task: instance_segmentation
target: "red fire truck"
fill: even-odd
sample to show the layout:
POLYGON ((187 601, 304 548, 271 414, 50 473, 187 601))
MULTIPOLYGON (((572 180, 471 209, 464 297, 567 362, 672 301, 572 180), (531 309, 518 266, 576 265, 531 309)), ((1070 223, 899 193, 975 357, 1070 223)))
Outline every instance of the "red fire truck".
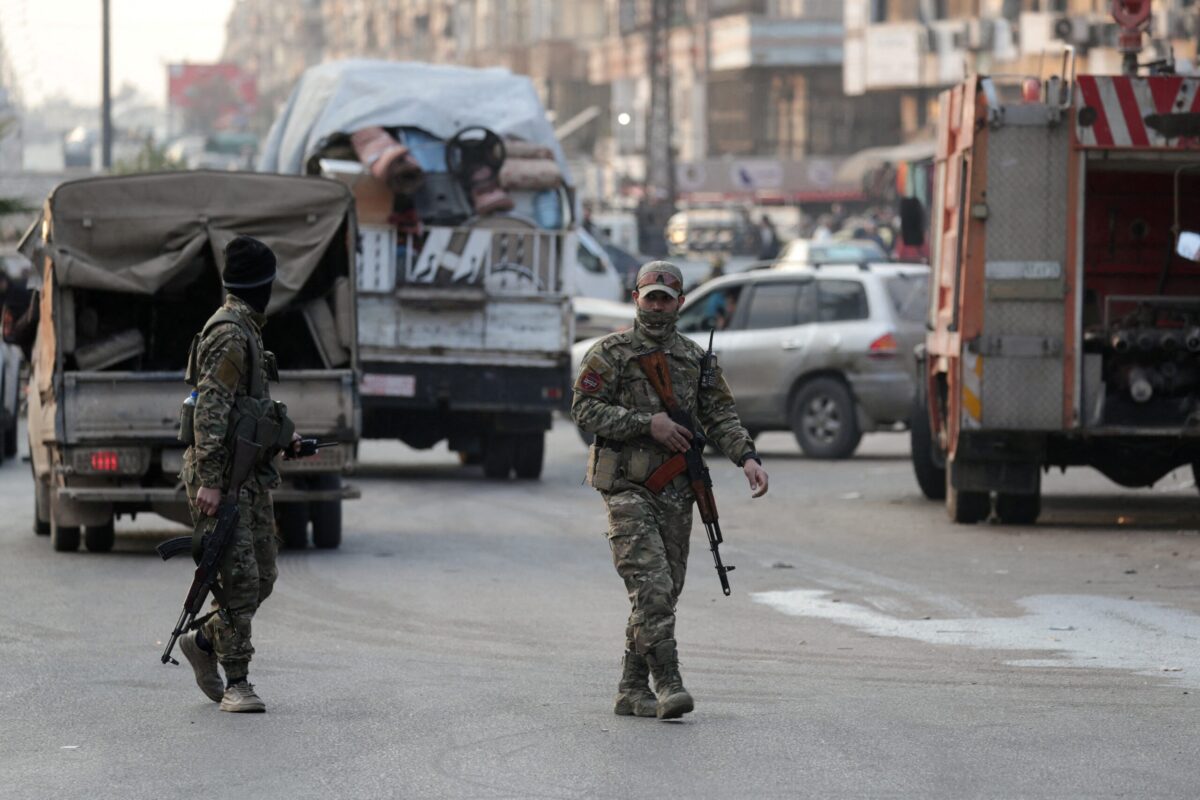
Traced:
POLYGON ((1150 486, 1176 467, 1200 463, 1200 268, 1176 251, 1194 255, 1184 228, 1200 229, 1200 78, 1175 75, 1167 63, 1139 67, 1137 57, 1149 20, 1150 2, 1115 1, 1113 13, 1123 30, 1124 75, 1074 75, 1073 55, 1064 56, 1062 76, 1048 80, 975 77, 942 94, 930 222, 932 277, 929 334, 918 354, 922 374, 912 424, 912 455, 919 486, 930 499, 943 499, 954 522, 975 523, 995 513, 1001 522, 1030 525, 1040 514, 1041 474, 1052 467, 1091 465, 1122 486, 1150 486))

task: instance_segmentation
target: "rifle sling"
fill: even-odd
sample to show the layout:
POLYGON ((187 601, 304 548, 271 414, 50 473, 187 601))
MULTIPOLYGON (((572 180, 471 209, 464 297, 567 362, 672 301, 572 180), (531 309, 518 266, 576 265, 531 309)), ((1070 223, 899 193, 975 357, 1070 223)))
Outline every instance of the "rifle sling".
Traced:
POLYGON ((677 476, 687 471, 687 463, 684 454, 677 454, 656 469, 642 485, 655 494, 661 493, 677 476))

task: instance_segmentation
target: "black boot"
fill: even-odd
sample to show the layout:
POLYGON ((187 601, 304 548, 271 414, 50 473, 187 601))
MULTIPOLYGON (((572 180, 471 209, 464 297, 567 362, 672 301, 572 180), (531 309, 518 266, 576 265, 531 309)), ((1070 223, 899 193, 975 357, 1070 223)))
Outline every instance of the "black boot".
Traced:
POLYGON ((653 717, 657 716, 657 701, 648 684, 649 668, 646 658, 632 650, 627 650, 622 660, 622 673, 614 708, 614 714, 625 716, 653 717))
POLYGON ((674 719, 692 711, 694 707, 693 699, 683 686, 680 674, 675 640, 665 640, 658 643, 646 656, 653 677, 657 695, 656 716, 660 719, 674 719))

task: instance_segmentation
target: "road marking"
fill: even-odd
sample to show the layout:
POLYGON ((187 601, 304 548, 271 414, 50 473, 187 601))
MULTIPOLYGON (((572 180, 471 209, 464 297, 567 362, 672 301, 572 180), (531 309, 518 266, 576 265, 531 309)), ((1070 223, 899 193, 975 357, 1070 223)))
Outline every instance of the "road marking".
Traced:
POLYGON ((1057 667, 1126 669, 1144 675, 1155 675, 1200 687, 1200 616, 1155 603, 1087 595, 1038 595, 1017 601, 1027 612, 1024 616, 1007 618, 982 618, 902 619, 865 606, 832 599, 832 592, 800 589, 752 594, 753 600, 788 615, 823 619, 852 627, 874 635, 909 639, 932 644, 996 650, 1045 651, 1046 658, 1012 659, 1007 664, 1025 667, 1057 667))

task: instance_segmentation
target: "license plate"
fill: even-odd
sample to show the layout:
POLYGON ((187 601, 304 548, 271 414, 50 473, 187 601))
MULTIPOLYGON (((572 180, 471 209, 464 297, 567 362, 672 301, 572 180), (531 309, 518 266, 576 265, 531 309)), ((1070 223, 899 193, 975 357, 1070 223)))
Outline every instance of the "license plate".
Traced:
POLYGON ((360 384, 361 394, 369 396, 380 396, 412 398, 416 396, 416 377, 411 375, 363 374, 360 384))

